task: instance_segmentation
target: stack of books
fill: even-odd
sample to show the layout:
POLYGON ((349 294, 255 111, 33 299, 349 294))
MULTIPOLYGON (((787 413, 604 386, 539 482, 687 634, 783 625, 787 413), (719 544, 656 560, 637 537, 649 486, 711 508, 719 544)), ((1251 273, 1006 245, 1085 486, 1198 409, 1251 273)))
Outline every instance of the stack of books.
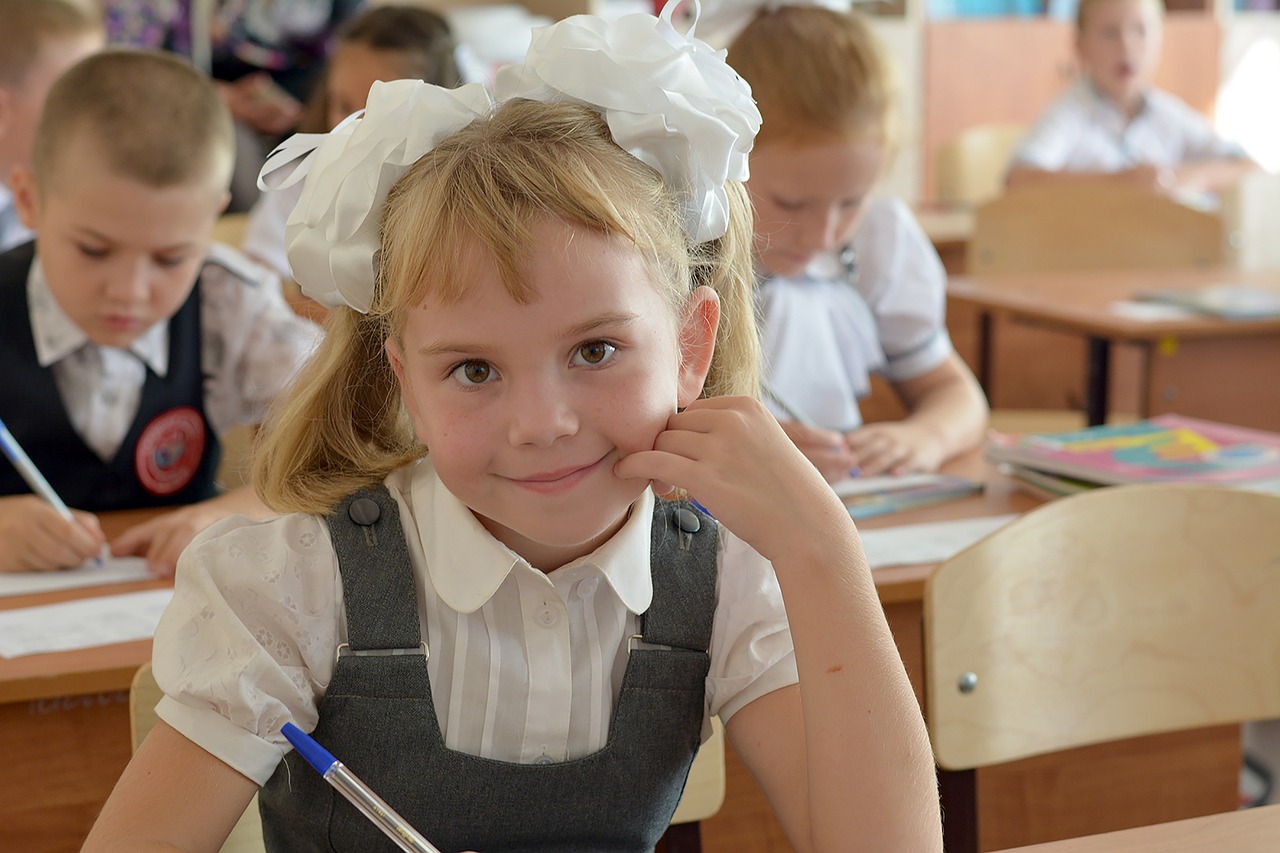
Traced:
POLYGON ((1027 485, 1030 490, 1049 496, 1062 496, 1101 486, 1134 483, 1199 483, 1280 491, 1280 434, 1168 414, 1127 425, 1103 425, 1067 433, 1019 435, 992 433, 985 454, 1005 472, 1027 485))

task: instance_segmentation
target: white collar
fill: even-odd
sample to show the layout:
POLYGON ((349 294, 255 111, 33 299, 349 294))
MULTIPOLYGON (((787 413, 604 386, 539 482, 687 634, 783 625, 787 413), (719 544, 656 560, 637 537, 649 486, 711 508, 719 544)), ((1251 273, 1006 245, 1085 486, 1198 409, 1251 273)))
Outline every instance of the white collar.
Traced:
MULTIPOLYGON (((428 457, 415 466, 410 487, 418 533, 424 549, 428 573, 435 591, 449 607, 465 615, 477 610, 490 599, 513 569, 519 566, 534 572, 527 562, 493 537, 480 523, 473 513, 443 486, 428 457)), ((639 614, 647 610, 653 597, 650 570, 651 525, 654 497, 648 488, 632 506, 630 516, 621 529, 595 551, 555 571, 559 572, 587 564, 599 570, 629 611, 639 614)))
MULTIPOLYGON (((32 264, 27 282, 30 322, 35 344, 38 363, 44 368, 60 361, 90 343, 86 334, 66 313, 48 287, 38 255, 32 264)), ((167 374, 169 350, 168 321, 161 321, 149 328, 131 343, 127 349, 153 370, 161 378, 167 374)))

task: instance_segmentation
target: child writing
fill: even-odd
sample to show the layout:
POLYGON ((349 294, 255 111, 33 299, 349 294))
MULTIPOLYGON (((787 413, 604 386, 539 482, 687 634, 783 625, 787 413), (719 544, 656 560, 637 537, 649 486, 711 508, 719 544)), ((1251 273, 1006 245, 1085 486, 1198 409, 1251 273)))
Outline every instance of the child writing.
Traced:
POLYGON ((182 548, 208 523, 237 512, 263 516, 267 510, 248 487, 217 494, 213 479, 219 456, 218 434, 233 424, 256 423, 318 338, 318 327, 295 316, 284 302, 274 276, 226 247, 209 244, 214 222, 226 204, 233 146, 230 120, 210 82, 181 61, 157 52, 113 51, 91 56, 72 68, 52 87, 36 131, 33 165, 13 172, 16 209, 37 239, 0 256, 0 366, 10 390, 0 396, 0 416, 66 504, 79 510, 73 524, 32 493, 11 465, 0 466, 0 570, 45 570, 71 566, 99 553, 103 538, 94 512, 141 507, 178 507, 125 530, 110 545, 116 555, 144 555, 155 571, 171 573, 182 548))
MULTIPOLYGON (((348 116, 364 108, 370 87, 376 81, 415 78, 451 89, 462 82, 455 56, 457 47, 444 18, 422 7, 388 5, 370 8, 345 24, 340 30, 322 80, 299 127, 300 133, 327 132, 348 116)), ((242 250, 289 280, 294 279, 285 254, 285 223, 300 195, 301 187, 296 185, 288 190, 264 193, 251 210, 242 250)))
POLYGON ((64 0, 3 0, 0 4, 0 253, 28 241, 32 234, 22 223, 13 205, 10 188, 13 169, 30 165, 33 136, 42 105, 50 88, 59 75, 83 57, 101 48, 104 37, 102 25, 79 6, 64 0))
POLYGON ((795 442, 831 482, 857 471, 864 475, 936 470, 949 458, 981 442, 988 408, 977 382, 952 347, 945 326, 945 274, 938 256, 902 201, 870 197, 890 157, 895 141, 898 95, 887 56, 863 17, 848 11, 806 4, 771 5, 726 1, 707 10, 722 32, 740 29, 729 45, 728 61, 750 84, 764 122, 750 161, 748 188, 755 210, 756 264, 766 370, 766 400, 795 442), (868 395, 873 372, 886 377, 909 411, 902 421, 863 424, 857 399, 868 395))
POLYGON ((1177 98, 1152 86, 1161 51, 1163 8, 1162 0, 1080 0, 1077 12, 1076 53, 1083 77, 1047 109, 1015 151, 1007 180, 1009 187, 1052 181, 1106 180, 1133 183, 1165 193, 1177 190, 1217 192, 1227 188, 1256 167, 1240 147, 1219 137, 1202 115, 1177 98))
POLYGON ((536 31, 526 62, 498 72, 495 107, 478 83, 447 91, 415 80, 375 84, 364 116, 321 141, 290 225, 290 259, 308 293, 333 307, 324 343, 268 426, 255 474, 271 505, 295 512, 261 524, 231 519, 210 529, 184 554, 173 602, 155 639, 160 718, 109 798, 85 850, 141 850, 147 844, 214 851, 259 786, 268 850, 391 850, 374 829, 288 751, 279 729, 288 720, 312 732, 441 850, 651 850, 669 821, 708 714, 717 714, 799 850, 940 850, 940 826, 930 748, 847 511, 762 406, 748 396, 756 382, 749 211, 739 181, 758 118, 746 89, 715 50, 674 30, 665 16, 573 17, 536 31), (716 517, 655 498, 650 483, 687 490, 716 517))

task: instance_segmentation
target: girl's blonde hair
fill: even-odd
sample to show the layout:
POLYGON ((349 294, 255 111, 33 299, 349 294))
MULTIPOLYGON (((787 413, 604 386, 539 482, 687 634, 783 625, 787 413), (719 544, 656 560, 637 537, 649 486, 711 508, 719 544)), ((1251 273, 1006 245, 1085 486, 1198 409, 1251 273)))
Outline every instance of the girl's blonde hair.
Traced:
POLYGON ((366 316, 344 307, 331 312, 324 342, 270 418, 255 455, 254 484, 266 503, 278 511, 326 512, 351 491, 380 483, 389 473, 428 452, 415 438, 382 346, 401 332, 406 311, 430 295, 449 304, 466 296, 477 248, 490 255, 510 296, 523 304, 537 297, 526 282, 526 264, 534 251, 533 226, 554 217, 598 233, 627 240, 638 248, 676 316, 694 288, 705 283, 720 295, 721 315, 714 356, 702 396, 757 393, 759 377, 759 346, 754 312, 750 206, 741 184, 728 184, 731 212, 728 234, 716 241, 692 247, 682 231, 679 201, 657 172, 617 147, 598 111, 584 106, 513 99, 450 137, 420 159, 392 189, 383 214, 378 278, 371 310, 366 316))
POLYGON ((756 144, 771 142, 875 142, 892 149, 899 142, 899 91, 897 79, 882 43, 862 15, 809 6, 786 6, 773 10, 763 10, 736 36, 728 50, 728 63, 749 83, 763 119, 756 144))

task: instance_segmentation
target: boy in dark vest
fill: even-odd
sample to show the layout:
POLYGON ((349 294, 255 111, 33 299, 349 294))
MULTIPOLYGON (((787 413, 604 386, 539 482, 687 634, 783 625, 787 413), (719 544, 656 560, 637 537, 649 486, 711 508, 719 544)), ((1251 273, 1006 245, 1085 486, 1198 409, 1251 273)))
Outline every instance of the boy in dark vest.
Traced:
POLYGON ((127 530, 109 544, 114 555, 144 555, 155 572, 171 573, 181 550, 205 526, 231 514, 263 517, 268 511, 247 487, 220 493, 214 482, 221 433, 231 425, 256 424, 317 340, 318 329, 289 310, 274 276, 225 246, 211 244, 212 227, 227 204, 233 153, 232 124, 211 83, 185 64, 161 53, 113 50, 90 57, 69 70, 52 88, 37 128, 32 166, 14 170, 14 207, 37 238, 0 256, 0 368, 7 388, 0 396, 0 416, 76 517, 68 522, 32 493, 13 467, 0 464, 0 571, 45 570, 75 565, 99 552, 104 540, 94 512, 144 507, 175 507, 127 530))

